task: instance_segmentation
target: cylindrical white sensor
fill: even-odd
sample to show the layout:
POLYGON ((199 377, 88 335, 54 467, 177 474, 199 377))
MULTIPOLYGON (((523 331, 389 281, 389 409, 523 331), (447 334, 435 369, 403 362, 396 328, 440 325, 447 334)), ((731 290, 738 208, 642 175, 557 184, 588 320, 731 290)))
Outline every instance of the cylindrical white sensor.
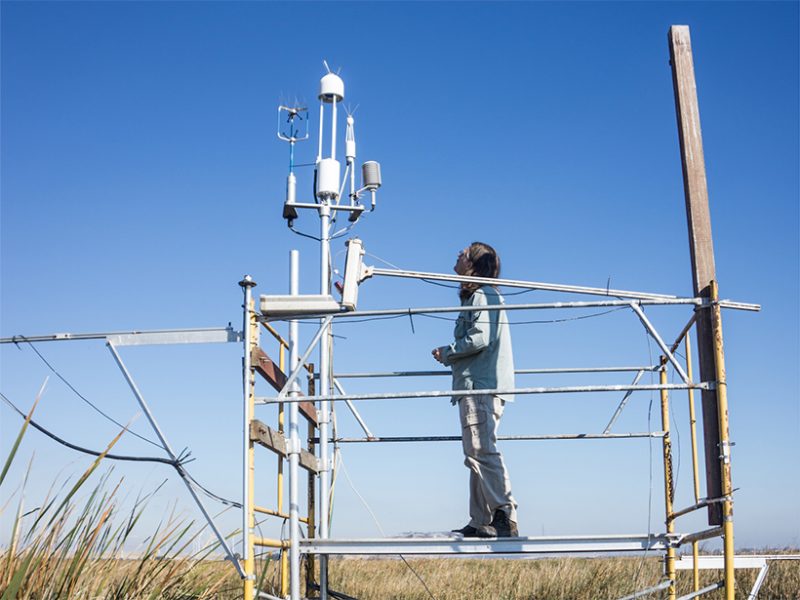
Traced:
POLYGON ((352 164, 356 156, 356 145, 354 131, 354 118, 352 115, 348 115, 346 120, 347 124, 345 147, 345 154, 348 164, 352 164))
POLYGON ((376 190, 381 187, 381 175, 379 162, 373 161, 368 161, 362 164, 362 183, 363 187, 372 190, 376 190))
POLYGON ((337 103, 342 101, 344 97, 344 84, 342 79, 337 75, 333 73, 328 73, 320 79, 320 90, 318 98, 325 103, 330 103, 335 99, 337 103))
POLYGON ((287 187, 286 202, 291 204, 295 203, 296 195, 296 176, 290 172, 287 179, 287 187))
POLYGON ((333 199, 337 198, 339 194, 340 176, 340 164, 338 160, 331 158, 327 158, 319 161, 317 168, 317 187, 316 194, 319 199, 333 199))

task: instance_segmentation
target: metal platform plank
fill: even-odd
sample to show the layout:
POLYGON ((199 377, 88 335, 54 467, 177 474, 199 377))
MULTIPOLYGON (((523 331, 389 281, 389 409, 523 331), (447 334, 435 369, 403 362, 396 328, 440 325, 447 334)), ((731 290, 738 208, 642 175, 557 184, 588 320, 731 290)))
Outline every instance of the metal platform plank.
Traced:
POLYGON ((542 554, 575 553, 661 551, 675 544, 678 536, 661 534, 657 535, 629 535, 503 538, 494 539, 464 538, 460 536, 353 539, 324 539, 316 538, 300 540, 300 552, 308 554, 361 555, 390 555, 394 554, 413 555, 436 554, 542 554))

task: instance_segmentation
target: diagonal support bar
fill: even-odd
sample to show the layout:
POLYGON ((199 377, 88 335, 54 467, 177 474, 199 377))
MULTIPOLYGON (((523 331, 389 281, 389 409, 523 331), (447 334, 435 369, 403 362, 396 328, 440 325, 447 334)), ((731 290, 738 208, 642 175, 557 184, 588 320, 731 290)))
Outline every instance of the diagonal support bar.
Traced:
MULTIPOLYGON (((603 432, 603 434, 608 434, 627 403, 627 401, 634 391, 629 389, 625 394, 606 427, 603 432)), ((635 386, 644 374, 644 370, 639 370, 636 375, 631 385, 635 386)))
POLYGON ((637 315, 648 332, 653 338, 669 361, 673 366, 685 383, 690 383, 687 375, 683 368, 660 336, 657 331, 647 318, 642 309, 635 302, 631 302, 630 306, 637 315))
POLYGON ((617 600, 634 600, 654 593, 668 588, 674 584, 673 581, 668 579, 656 585, 636 592, 630 595, 623 597, 617 600))
MULTIPOLYGON (((358 411, 352 401, 348 399, 345 402, 347 406, 361 427, 368 439, 372 439, 375 437, 369 429, 358 411)), ((346 392, 338 380, 334 377, 333 382, 335 387, 342 395, 346 395, 346 392)))
POLYGON ((178 462, 178 457, 171 447, 155 419, 150 409, 117 351, 111 341, 107 341, 107 346, 138 402, 141 408, 160 441, 164 449, 173 461, 177 464, 176 469, 192 497, 226 553, 227 558, 233 565, 242 579, 246 577, 245 572, 229 546, 225 538, 217 527, 213 519, 200 498, 188 480, 185 472, 178 462))
POLYGON ((294 367, 279 393, 277 399, 281 400, 285 399, 287 394, 297 379, 304 365, 308 359, 314 348, 332 321, 334 316, 326 316, 320 327, 298 362, 294 367))

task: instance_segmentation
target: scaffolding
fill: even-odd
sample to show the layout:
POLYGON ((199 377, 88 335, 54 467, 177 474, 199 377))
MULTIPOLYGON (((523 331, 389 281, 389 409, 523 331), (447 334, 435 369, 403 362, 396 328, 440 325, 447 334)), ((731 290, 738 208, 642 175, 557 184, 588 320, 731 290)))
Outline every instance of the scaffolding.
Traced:
MULTIPOLYGON (((291 228, 298 208, 316 211, 320 219, 320 295, 303 297, 298 294, 299 263, 296 250, 291 257, 290 297, 263 297, 257 311, 249 276, 241 282, 244 293, 244 474, 243 549, 246 573, 244 599, 277 597, 255 588, 252 561, 256 545, 276 546, 281 551, 281 598, 300 600, 300 556, 319 557, 319 585, 313 584, 313 568, 307 570, 306 595, 318 588, 322 600, 329 598, 327 558, 331 555, 362 554, 468 554, 625 552, 660 551, 664 553, 664 579, 657 586, 636 592, 632 598, 667 589, 669 600, 676 600, 677 550, 691 543, 693 555, 694 592, 683 599, 696 597, 712 589, 724 588, 726 600, 734 599, 733 491, 721 309, 758 310, 758 305, 720 300, 716 280, 703 151, 692 54, 688 26, 673 26, 668 33, 683 171, 693 279, 693 297, 689 297, 515 280, 485 279, 397 269, 362 268, 353 276, 348 255, 344 289, 351 295, 339 305, 330 296, 330 244, 332 211, 348 211, 354 224, 363 211, 351 176, 350 204, 340 204, 336 152, 336 106, 344 97, 344 83, 330 72, 322 79, 320 89, 320 131, 314 203, 296 203, 293 168, 294 136, 278 136, 290 142, 290 169, 284 215, 291 228), (433 442, 459 439, 448 436, 375 437, 353 406, 355 402, 489 395, 575 394, 589 392, 624 392, 624 396, 604 431, 595 433, 507 436, 501 440, 659 438, 662 445, 665 514, 664 531, 658 534, 486 539, 465 539, 460 536, 422 538, 332 539, 328 531, 331 443, 433 442), (388 371, 333 376, 329 342, 334 321, 362 317, 463 312, 471 308, 456 306, 357 311, 353 294, 362 280, 377 276, 473 283, 605 297, 601 300, 478 307, 482 310, 537 310, 606 307, 628 307, 662 351, 658 364, 638 368, 632 384, 492 389, 462 391, 440 390, 346 394, 337 379, 440 375, 436 372, 388 371), (258 443, 279 454, 278 487, 282 491, 284 457, 289 461, 289 539, 264 541, 253 536, 253 450, 258 443), (694 505, 676 509, 670 430, 670 392, 685 390, 689 400, 694 492, 694 505), (255 385, 258 361, 264 361, 265 352, 258 346, 259 326, 282 320, 289 320, 289 341, 279 340, 281 356, 287 346, 290 351, 289 371, 267 379, 278 395, 256 396, 255 385), (660 392, 661 430, 613 434, 610 429, 632 394, 638 391, 660 392), (643 306, 688 306, 694 312, 669 346, 644 313, 643 306), (698 542, 721 537, 723 545, 723 578, 713 586, 699 590, 698 542), (331 403, 346 402, 366 434, 363 438, 337 439, 330 436, 331 403), (305 458, 309 478, 308 537, 301 539, 298 494, 299 468, 305 458), (686 533, 677 532, 676 522, 683 516, 706 509, 710 528, 686 533), (257 405, 278 405, 278 432, 252 420, 257 405), (320 326, 303 353, 299 354, 298 321, 318 318, 320 326), (316 420, 309 423, 308 449, 301 448, 298 422, 300 405, 315 410, 316 420), (331 105, 333 123, 330 158, 322 158, 323 119, 326 104, 331 105), (309 371, 308 360, 317 345, 319 349, 319 375, 309 378, 305 397, 298 386, 302 370, 309 371), (689 331, 696 327, 699 380, 694 379, 689 331), (698 453, 702 442, 705 458, 706 495, 701 497, 698 453), (702 395, 703 433, 698 437, 694 391, 702 395), (659 384, 639 384, 645 371, 658 371, 659 384), (289 432, 283 432, 284 406, 289 405, 289 432), (686 365, 678 361, 675 350, 685 345, 686 365), (668 383, 667 368, 672 368, 682 382, 668 383), (312 512, 319 505, 316 532, 312 512), (315 488, 319 491, 319 503, 315 503, 315 488)), ((348 116, 348 171, 356 154, 351 120, 348 116)), ((375 204, 375 191, 380 185, 380 173, 368 180, 366 165, 363 178, 375 204)), ((581 372, 628 371, 632 368, 588 368, 581 372)), ((291 109, 287 122, 292 126, 298 109, 291 109)), ((552 371, 566 374, 569 367, 552 371)))
MULTIPOLYGON (((279 429, 281 433, 285 404, 295 416, 297 406, 308 406, 308 402, 346 402, 365 432, 364 437, 327 439, 330 444, 361 443, 436 442, 461 440, 455 436, 374 436, 352 403, 364 401, 399 401, 412 398, 456 398, 472 394, 519 395, 606 392, 625 392, 605 430, 594 433, 498 436, 498 441, 652 438, 661 439, 664 480, 665 524, 664 532, 630 535, 501 538, 492 540, 464 538, 460 536, 368 539, 334 539, 321 535, 301 538, 295 524, 301 522, 298 515, 291 514, 290 539, 265 541, 252 538, 247 542, 251 555, 255 545, 272 545, 291 555, 288 581, 282 568, 280 597, 300 598, 299 575, 299 554, 309 557, 335 555, 384 555, 608 553, 656 551, 665 553, 665 580, 649 591, 667 590, 670 598, 675 598, 677 549, 690 544, 695 561, 694 577, 695 591, 699 592, 698 543, 706 539, 723 538, 725 551, 725 577, 711 589, 732 588, 732 489, 728 468, 723 470, 723 495, 701 497, 694 390, 713 391, 719 395, 721 448, 729 448, 726 389, 722 337, 721 312, 723 307, 758 311, 757 305, 719 300, 716 282, 711 283, 711 298, 683 298, 614 290, 611 294, 626 295, 634 299, 502 305, 496 310, 525 310, 571 309, 610 305, 628 307, 663 353, 656 365, 541 369, 520 369, 516 373, 637 373, 631 384, 546 387, 458 391, 440 390, 345 394, 339 379, 445 376, 449 371, 387 371, 334 374, 329 390, 314 387, 319 377, 305 361, 335 320, 364 317, 483 310, 488 307, 434 307, 345 312, 326 316, 302 356, 298 357, 297 321, 317 316, 298 314, 291 321, 288 342, 277 336, 282 354, 285 347, 293 348, 292 370, 265 378, 278 395, 257 397, 254 385, 257 366, 245 366, 247 416, 258 405, 279 405, 279 429), (670 429, 670 392, 685 391, 688 396, 690 420, 694 505, 675 508, 670 429), (633 392, 659 391, 661 411, 661 429, 656 431, 611 433, 611 429, 633 392), (690 331, 701 313, 710 313, 717 370, 713 380, 696 381, 693 376, 690 331), (672 343, 668 345, 642 310, 642 306, 690 306, 693 312, 672 343), (693 512, 720 504, 728 518, 723 523, 700 531, 680 533, 675 530, 678 519, 693 512), (650 371, 659 374, 658 384, 638 384, 643 373, 650 371), (297 383, 303 370, 307 371, 308 395, 300 395, 297 383), (682 383, 668 383, 668 370, 671 366, 682 383), (685 362, 677 360, 678 347, 684 348, 685 362)), ((249 438, 247 452, 251 462, 253 443, 263 444, 290 461, 289 481, 299 478, 298 466, 303 464, 295 417, 290 415, 288 439, 258 423, 261 433, 249 438)), ((259 324, 275 335, 270 315, 257 312, 251 291, 252 281, 244 285, 246 331, 244 347, 249 348, 250 364, 274 364, 256 343, 259 324)), ((309 422, 308 447, 321 446, 321 435, 312 434, 318 423, 309 422)), ((515 286, 530 289, 553 289, 556 285, 517 281, 515 286)), ((421 279, 442 278, 471 281, 475 278, 426 273, 417 275, 421 279)), ((596 289, 568 285, 570 293, 597 295, 596 289)), ((297 252, 292 253, 292 289, 297 289, 297 252)), ((306 594, 317 586, 311 580, 313 568, 306 570, 306 594)), ((308 468, 310 478, 326 477, 324 469, 308 468)), ((309 516, 313 509, 313 484, 309 484, 309 516)), ((721 452, 721 463, 730 466, 730 452, 721 452)), ((388 276, 407 276, 401 270, 388 276)), ((279 487, 284 473, 279 467, 279 487)), ((320 584, 321 597, 325 597, 325 588, 320 584)), ((250 478, 249 495, 255 482, 250 478)), ((311 465, 313 457, 307 456, 306 463, 311 465)), ((322 521, 327 513, 321 512, 318 518, 322 521)), ((495 280, 498 285, 505 285, 505 280, 495 280)), ((320 420, 331 416, 318 413, 320 420)), ((325 463, 321 455, 316 466, 325 463)), ((298 504, 290 495, 290 505, 298 504)))

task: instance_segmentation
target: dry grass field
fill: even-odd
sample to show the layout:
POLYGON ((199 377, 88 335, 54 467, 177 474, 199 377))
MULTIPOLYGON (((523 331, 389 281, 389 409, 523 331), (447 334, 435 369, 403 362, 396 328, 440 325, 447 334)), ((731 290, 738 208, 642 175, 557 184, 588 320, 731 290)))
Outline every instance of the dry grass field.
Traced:
MULTIPOLYGON (((659 582, 661 570, 660 557, 654 556, 643 561, 639 558, 571 558, 528 560, 492 560, 409 559, 410 564, 426 583, 436 600, 569 600, 616 599, 659 582)), ((363 600, 430 600, 431 596, 405 564, 399 560, 340 560, 331 562, 331 587, 363 600)), ((763 599, 800 599, 800 563, 787 561, 772 565, 759 595, 763 599)), ((756 571, 742 571, 737 577, 737 598, 746 599, 756 576, 756 571)), ((691 572, 681 572, 679 576, 678 595, 691 591, 691 572)), ((721 576, 718 572, 701 572, 701 586, 711 584, 721 576)), ((717 600, 724 596, 716 591, 702 597, 717 600)), ((651 598, 667 597, 660 592, 646 597, 651 598)))
MULTIPOLYGON (((594 559, 572 558, 532 560, 415 558, 407 560, 429 588, 430 594, 411 570, 400 559, 331 559, 331 588, 361 600, 575 600, 616 599, 657 582, 661 569, 659 558, 654 556, 642 561, 637 558, 608 558, 594 559)), ((3 600, 17 597, 21 600, 74 598, 87 600, 140 598, 179 600, 217 600, 242 598, 241 585, 231 565, 218 560, 157 559, 152 557, 144 560, 113 560, 89 561, 74 580, 64 577, 73 564, 72 560, 61 561, 56 558, 35 567, 40 576, 29 577, 16 591, 9 589, 5 573, 0 590, 3 600), (58 585, 64 579, 72 583, 68 586, 58 585)), ((761 599, 800 599, 800 563, 787 561, 773 564, 759 595, 761 599)), ((737 573, 737 599, 745 600, 756 576, 755 570, 737 573)), ((266 567, 260 588, 275 593, 277 582, 276 562, 272 561, 266 567)), ((678 595, 691 592, 691 574, 683 571, 679 576, 678 595)), ((707 572, 701 574, 701 585, 711 584, 719 574, 707 572)), ((723 598, 721 592, 712 592, 702 597, 717 600, 723 598)), ((646 598, 666 598, 665 592, 658 592, 646 598)), ((0 558, 0 562, 7 564, 9 557, 6 551, 0 558)))
MULTIPOLYGON (((156 529, 143 537, 137 528, 147 506, 148 494, 139 497, 130 511, 122 512, 119 501, 124 480, 113 480, 113 471, 94 475, 104 458, 104 452, 79 476, 37 502, 31 510, 24 509, 24 480, 0 509, 0 515, 11 527, 10 544, 0 549, 0 600, 122 599, 202 600, 242 598, 242 585, 232 566, 220 560, 216 542, 195 551, 200 536, 206 534, 205 528, 175 516, 167 516, 156 529), (147 540, 146 547, 121 560, 133 531, 147 540)), ((653 585, 660 580, 661 556, 590 559, 568 558, 531 560, 427 558, 423 559, 330 559, 330 587, 359 600, 576 600, 616 599, 653 585)), ((800 600, 800 562, 774 562, 760 595, 761 599, 800 600)), ((259 562, 258 588, 274 594, 277 590, 277 562, 266 555, 259 562)), ((737 573, 737 598, 746 599, 756 575, 755 570, 737 573)), ((0 473, 1 488, 27 427, 26 421, 0 473)), ((690 592, 691 573, 679 573, 679 595, 690 592)), ((712 583, 721 574, 703 571, 701 585, 712 583)), ((717 600, 723 596, 717 591, 703 597, 717 600)), ((661 592, 647 598, 666 597, 661 592)), ((119 436, 105 449, 107 454, 119 436)), ((25 480, 32 474, 30 465, 25 480)))

